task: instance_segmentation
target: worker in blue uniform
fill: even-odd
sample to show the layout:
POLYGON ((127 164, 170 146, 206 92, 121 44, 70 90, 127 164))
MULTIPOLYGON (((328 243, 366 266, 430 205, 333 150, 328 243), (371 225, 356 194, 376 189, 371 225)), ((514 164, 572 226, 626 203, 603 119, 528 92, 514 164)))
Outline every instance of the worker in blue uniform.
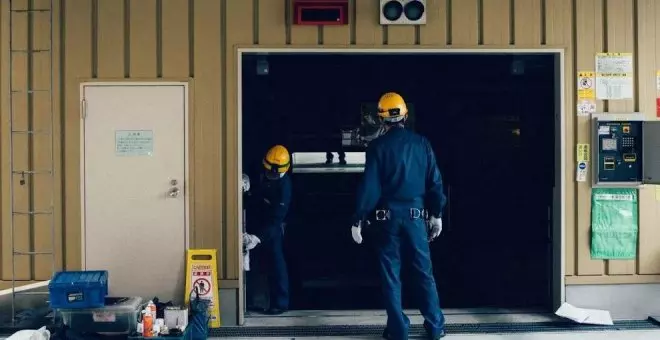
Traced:
POLYGON ((267 271, 268 284, 270 293, 270 299, 269 308, 265 311, 267 314, 278 315, 287 311, 289 307, 289 286, 288 275, 283 246, 284 236, 284 221, 289 209, 292 193, 291 181, 287 173, 290 166, 290 156, 288 150, 283 145, 276 145, 269 150, 262 162, 265 171, 260 178, 259 185, 255 188, 255 201, 252 206, 258 211, 257 215, 256 228, 250 228, 250 234, 244 235, 244 244, 247 249, 254 249, 258 269, 267 271))
POLYGON ((441 212, 446 202, 441 175, 431 146, 427 139, 404 128, 408 111, 405 101, 399 94, 390 92, 381 97, 378 105, 379 115, 387 132, 369 143, 366 153, 366 162, 362 182, 358 188, 356 213, 351 230, 353 239, 357 244, 362 244, 362 227, 366 220, 375 221, 371 226, 378 255, 384 297, 388 320, 383 337, 387 339, 408 339, 409 320, 402 310, 400 273, 402 256, 410 261, 413 283, 418 294, 419 308, 425 320, 424 326, 430 339, 444 338, 444 316, 440 307, 430 256, 429 242, 440 235, 442 228, 441 212))

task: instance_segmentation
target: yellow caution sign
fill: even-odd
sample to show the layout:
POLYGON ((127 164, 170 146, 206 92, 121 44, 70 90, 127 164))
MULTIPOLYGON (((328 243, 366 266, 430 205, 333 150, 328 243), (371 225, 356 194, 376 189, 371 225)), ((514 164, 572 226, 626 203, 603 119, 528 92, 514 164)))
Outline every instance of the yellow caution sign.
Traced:
POLYGON ((192 291, 196 288, 199 293, 200 298, 205 299, 210 301, 209 310, 209 327, 214 328, 218 328, 221 324, 217 282, 217 249, 188 249, 187 254, 186 288, 185 302, 188 306, 192 291))

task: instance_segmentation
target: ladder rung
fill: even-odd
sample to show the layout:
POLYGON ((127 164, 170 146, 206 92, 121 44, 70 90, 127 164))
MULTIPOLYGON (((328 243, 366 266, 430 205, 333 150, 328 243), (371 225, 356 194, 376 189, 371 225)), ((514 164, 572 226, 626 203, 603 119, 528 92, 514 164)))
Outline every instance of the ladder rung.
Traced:
POLYGON ((52 170, 37 170, 29 171, 19 170, 15 170, 11 172, 15 174, 25 175, 44 174, 51 174, 52 172, 52 170))
POLYGON ((15 93, 26 93, 30 94, 33 93, 46 92, 50 92, 50 90, 48 89, 38 89, 34 90, 29 90, 25 91, 19 90, 13 90, 10 92, 15 93))
POLYGON ((14 211, 13 214, 16 215, 49 215, 53 213, 50 211, 14 211))
POLYGON ((12 133, 21 134, 49 134, 52 132, 49 130, 12 130, 12 133))
MULTIPOLYGON (((14 295, 47 295, 50 293, 47 291, 16 291, 15 290, 14 295)), ((16 288, 18 288, 17 286, 16 288)))
POLYGON ((54 253, 50 251, 33 251, 29 252, 23 251, 14 251, 14 254, 17 255, 50 255, 54 253))
POLYGON ((11 50, 12 53, 37 53, 46 52, 50 52, 50 49, 36 49, 34 50, 11 50))
POLYGON ((19 13, 38 12, 49 12, 52 10, 49 8, 44 8, 42 9, 15 9, 9 10, 12 12, 19 13))

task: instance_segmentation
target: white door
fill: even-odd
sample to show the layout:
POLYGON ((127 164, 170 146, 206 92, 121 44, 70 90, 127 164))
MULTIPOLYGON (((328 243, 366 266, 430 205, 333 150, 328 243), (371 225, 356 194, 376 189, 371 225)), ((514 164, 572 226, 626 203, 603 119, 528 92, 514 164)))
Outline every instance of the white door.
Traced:
POLYGON ((83 108, 83 220, 84 264, 86 270, 109 270, 109 294, 116 297, 139 296, 150 299, 156 296, 162 301, 173 300, 179 302, 183 299, 185 268, 185 250, 187 246, 186 140, 187 88, 184 84, 166 85, 86 84, 82 86, 83 108))

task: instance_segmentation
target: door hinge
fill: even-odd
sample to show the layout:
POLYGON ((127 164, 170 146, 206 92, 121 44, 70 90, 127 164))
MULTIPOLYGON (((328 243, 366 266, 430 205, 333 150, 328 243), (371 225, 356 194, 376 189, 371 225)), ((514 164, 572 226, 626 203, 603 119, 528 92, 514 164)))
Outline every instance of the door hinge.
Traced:
POLYGON ((85 119, 87 115, 87 110, 86 101, 87 100, 83 99, 81 101, 81 119, 85 119))

